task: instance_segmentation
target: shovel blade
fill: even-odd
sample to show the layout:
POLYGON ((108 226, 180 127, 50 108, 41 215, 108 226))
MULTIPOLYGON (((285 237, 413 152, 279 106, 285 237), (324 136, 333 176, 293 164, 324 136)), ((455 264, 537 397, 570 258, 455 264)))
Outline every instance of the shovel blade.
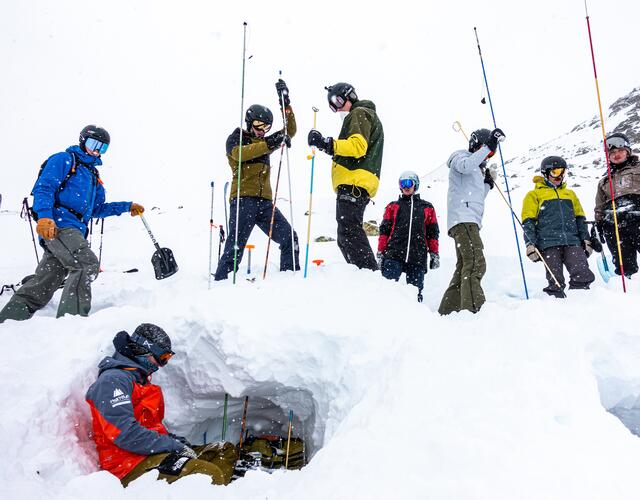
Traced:
POLYGON ((611 268, 612 269, 611 265, 604 253, 600 258, 597 259, 597 266, 600 274, 604 282, 608 284, 608 282, 612 276, 611 268))
POLYGON ((178 270, 178 266, 171 250, 167 248, 161 248, 153 254, 151 261, 154 269, 156 279, 159 280, 167 278, 175 274, 178 270))

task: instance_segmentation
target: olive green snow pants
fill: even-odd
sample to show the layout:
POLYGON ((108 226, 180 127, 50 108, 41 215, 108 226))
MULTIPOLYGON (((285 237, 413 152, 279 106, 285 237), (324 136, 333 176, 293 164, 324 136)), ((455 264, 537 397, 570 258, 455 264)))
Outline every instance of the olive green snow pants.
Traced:
POLYGON ((453 277, 442 299, 438 312, 443 315, 464 310, 468 310, 475 313, 479 310, 486 300, 481 285, 481 280, 486 270, 486 264, 483 252, 483 245, 480 237, 478 224, 472 223, 460 223, 450 229, 448 234, 455 240, 457 261, 453 277))
MULTIPOLYGON (((170 483, 188 475, 201 474, 210 476, 213 484, 229 484, 233 474, 233 468, 238 456, 237 448, 232 443, 216 443, 207 445, 192 447, 198 455, 198 459, 189 459, 185 464, 178 475, 159 474, 157 479, 163 479, 170 483)), ((121 481, 125 487, 147 472, 157 468, 169 454, 165 452, 148 456, 126 475, 121 481)))
POLYGON ((26 320, 32 317, 35 312, 47 305, 58 288, 65 283, 57 313, 57 318, 67 314, 88 316, 91 306, 91 282, 98 276, 99 266, 98 259, 89 247, 88 243, 79 230, 72 228, 60 229, 55 239, 44 242, 45 251, 33 277, 18 289, 11 299, 0 312, 0 324, 8 319, 19 320, 26 320))

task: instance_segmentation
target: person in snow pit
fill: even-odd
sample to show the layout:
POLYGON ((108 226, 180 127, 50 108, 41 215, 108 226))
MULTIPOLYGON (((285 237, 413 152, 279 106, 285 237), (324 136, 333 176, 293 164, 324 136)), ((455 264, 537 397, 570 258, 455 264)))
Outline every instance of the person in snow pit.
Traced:
POLYGON ((439 231, 436 214, 433 205, 426 200, 422 200, 417 192, 421 183, 418 176, 414 171, 406 171, 399 177, 399 186, 401 193, 397 201, 393 201, 387 205, 380 228, 377 256, 379 260, 382 274, 385 278, 398 281, 401 274, 405 271, 407 283, 416 286, 418 290, 418 301, 423 302, 422 291, 424 284, 424 275, 428 269, 437 269, 439 265, 438 241, 439 231))
POLYGON ((33 212, 40 244, 45 251, 33 276, 19 288, 0 313, 0 324, 8 319, 26 320, 48 304, 56 290, 64 283, 64 287, 57 312, 57 318, 67 314, 88 316, 91 306, 91 283, 99 274, 99 262, 86 240, 89 221, 94 218, 100 219, 129 212, 133 216, 142 215, 145 207, 133 202, 105 202, 105 190, 97 167, 102 166, 102 156, 108 149, 111 135, 103 128, 88 124, 80 133, 79 144, 51 156, 43 165, 32 192, 34 197, 33 212))
POLYGON ((486 196, 494 186, 497 174, 495 170, 486 167, 486 161, 494 155, 500 141, 505 137, 503 131, 497 128, 492 131, 485 129, 479 129, 473 132, 470 137, 468 150, 455 151, 448 160, 449 175, 447 227, 449 236, 453 238, 455 242, 457 261, 453 277, 441 301, 438 312, 443 315, 466 310, 477 313, 486 300, 480 283, 486 271, 486 264, 483 252, 483 245, 480 234, 486 196))
POLYGON ((567 188, 564 179, 567 168, 566 160, 557 156, 551 156, 541 160, 541 176, 534 176, 535 188, 527 193, 523 201, 522 216, 527 257, 534 262, 539 262, 541 253, 548 267, 546 274, 548 285, 543 291, 558 298, 566 297, 564 292, 565 284, 563 272, 563 264, 570 273, 569 289, 589 289, 589 285, 596 279, 589 267, 588 258, 593 251, 586 222, 585 214, 578 198, 573 190, 567 188))
POLYGON ((237 127, 226 140, 226 153, 233 177, 229 197, 230 209, 228 235, 215 275, 215 281, 227 279, 229 273, 234 271, 234 254, 236 227, 237 223, 238 243, 236 270, 241 262, 244 250, 253 229, 256 225, 275 242, 280 245, 280 271, 299 270, 299 248, 297 235, 283 215, 274 205, 270 179, 271 170, 270 155, 283 147, 291 147, 291 138, 295 136, 297 129, 294 113, 291 106, 288 87, 283 80, 279 78, 276 88, 282 112, 286 118, 286 127, 266 136, 273 124, 273 113, 263 105, 254 104, 247 109, 245 116, 246 130, 237 127), (241 161, 241 171, 239 201, 239 217, 236 212, 238 207, 238 172, 241 161))
POLYGON ((158 479, 163 479, 171 483, 184 476, 195 474, 204 474, 210 476, 213 484, 229 484, 233 474, 233 465, 237 459, 237 450, 232 443, 214 443, 202 446, 193 446, 183 437, 169 433, 163 423, 164 413, 164 401, 161 387, 151 383, 152 374, 167 364, 174 354, 171 348, 171 340, 164 330, 156 325, 145 323, 138 326, 132 335, 122 331, 115 335, 113 342, 116 352, 100 361, 98 378, 87 391, 86 400, 90 407, 93 423, 93 437, 98 453, 101 468, 110 472, 120 479, 124 487, 147 472, 155 469, 159 471, 158 479))
MULTIPOLYGON (((629 278, 638 271, 637 255, 640 251, 640 162, 638 156, 633 154, 628 138, 623 133, 614 133, 607 136, 606 143, 609 153, 609 157, 619 233, 622 258, 622 266, 625 276, 629 278)), ((603 236, 612 255, 616 274, 621 274, 610 188, 607 174, 598 183, 595 204, 595 220, 599 233, 603 236)))
POLYGON ((344 120, 338 138, 324 137, 318 130, 312 129, 308 135, 308 146, 316 147, 332 157, 332 184, 337 196, 336 203, 337 243, 347 263, 355 265, 359 268, 378 270, 377 262, 363 226, 364 214, 367 205, 375 195, 378 189, 382 163, 384 140, 383 126, 377 114, 375 104, 369 100, 359 100, 353 86, 347 83, 340 82, 326 88, 329 107, 335 113, 339 113, 344 120))

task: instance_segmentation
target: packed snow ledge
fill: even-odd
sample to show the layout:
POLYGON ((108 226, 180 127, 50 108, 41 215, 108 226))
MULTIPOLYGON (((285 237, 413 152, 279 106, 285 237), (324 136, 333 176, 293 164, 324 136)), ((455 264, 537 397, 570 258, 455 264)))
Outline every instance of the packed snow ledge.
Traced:
MULTIPOLYGON (((271 271, 267 280, 216 283, 208 292, 206 279, 185 273, 157 283, 146 268, 135 280, 126 275, 103 273, 94 287, 94 311, 89 318, 68 317, 54 320, 56 300, 29 322, 2 325, 3 351, 0 422, 0 497, 5 498, 231 498, 257 499, 398 498, 512 499, 533 498, 637 498, 640 442, 608 409, 615 408, 634 424, 634 402, 640 392, 640 333, 637 329, 638 283, 629 282, 630 292, 623 296, 615 279, 588 292, 571 293, 566 301, 535 294, 528 302, 506 290, 518 290, 518 275, 503 283, 488 274, 488 302, 478 315, 463 313, 444 318, 434 312, 449 272, 426 276, 425 304, 416 303, 414 287, 381 279, 380 275, 338 263, 314 270, 311 279, 271 271), (165 391, 168 429, 187 435, 196 444, 219 437, 224 391, 232 396, 230 437, 238 440, 241 396, 250 396, 248 426, 257 430, 284 432, 288 410, 295 411, 294 433, 307 441, 310 464, 298 472, 254 472, 226 487, 212 486, 204 475, 185 478, 170 486, 149 474, 124 490, 116 478, 97 469, 97 456, 89 436, 90 417, 83 393, 96 376, 96 366, 102 357, 113 353, 112 336, 121 329, 131 331, 144 320, 159 324, 171 335, 177 356, 153 378, 165 391)), ((489 258, 489 267, 495 269, 500 258, 489 258)))

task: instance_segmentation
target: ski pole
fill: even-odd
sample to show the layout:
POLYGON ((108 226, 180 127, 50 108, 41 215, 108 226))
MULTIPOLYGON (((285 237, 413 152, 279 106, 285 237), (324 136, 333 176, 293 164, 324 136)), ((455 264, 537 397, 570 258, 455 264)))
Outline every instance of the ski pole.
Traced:
POLYGON ((100 239, 99 252, 99 272, 101 272, 101 264, 103 245, 104 225, 104 219, 105 218, 101 219, 100 239))
POLYGON ((222 430, 221 439, 224 443, 226 436, 227 427, 228 411, 228 400, 229 396, 226 392, 225 395, 224 402, 223 415, 222 430))
MULTIPOLYGON (((294 275, 296 271, 295 258, 295 251, 296 243, 295 245, 294 226, 293 215, 292 194, 291 179, 289 155, 289 148, 286 146, 286 163, 289 195, 290 217, 291 242, 292 260, 292 268, 294 275)), ((284 131, 285 136, 288 136, 288 124, 284 104, 284 95, 280 95, 280 103, 282 115, 284 131)), ((280 70, 278 75, 282 76, 282 71, 280 70)))
MULTIPOLYGON (((512 217, 519 225, 523 232, 526 232, 523 225, 519 218, 515 213, 511 204, 507 199, 502 191, 498 185, 494 181, 494 186, 497 190, 508 207, 511 213, 512 217)), ((541 252, 534 245, 534 248, 537 254, 554 281, 554 282, 558 288, 561 288, 559 282, 545 260, 541 252)), ((468 138, 461 126, 457 120, 454 124, 454 130, 462 133, 468 141, 468 138), (456 124, 459 126, 456 129, 455 123, 456 124)))
POLYGON ((223 193, 224 198, 225 218, 225 226, 228 232, 229 227, 228 222, 228 211, 227 206, 228 202, 227 195, 227 191, 229 186, 229 182, 227 181, 224 186, 224 195, 223 193))
POLYGON ((26 196, 23 200, 21 215, 22 218, 27 218, 30 228, 34 250, 37 262, 37 265, 39 265, 39 257, 37 249, 33 227, 31 215, 31 209, 28 204, 28 200, 26 196))
MULTIPOLYGON (((312 205, 314 170, 315 158, 316 154, 315 147, 312 147, 311 154, 306 158, 311 160, 310 190, 309 195, 307 237, 305 255, 304 278, 306 278, 308 273, 308 264, 311 230, 312 205)), ((313 128, 315 129, 317 125, 317 118, 318 108, 312 107, 314 113, 313 128)))
POLYGON ((452 125, 453 130, 457 132, 461 132, 464 136, 467 142, 469 141, 469 137, 468 136, 463 129, 459 121, 455 121, 452 125))
POLYGON ((279 163, 277 173, 276 185, 275 189, 273 202, 272 207, 272 211, 269 228, 267 248, 266 251, 265 260, 262 279, 266 279, 268 261, 270 246, 272 238, 273 230, 276 208, 277 197, 279 188, 279 183, 280 179, 282 162, 283 162, 285 143, 283 142, 281 146, 279 163))
MULTIPOLYGON (((477 30, 474 26, 474 31, 477 43, 478 50, 481 63, 484 81, 493 121, 494 128, 497 128, 496 121, 487 79, 485 67, 481 50, 477 30)), ((524 269, 523 261, 520 249, 518 234, 515 222, 514 213, 511 209, 512 217, 512 221, 514 233, 523 282, 526 299, 529 299, 528 289, 524 269)), ((502 166, 506 190, 510 207, 511 205, 511 199, 506 170, 500 142, 498 142, 498 149, 502 166)))
POLYGON ((209 250, 208 283, 208 290, 211 286, 212 264, 212 259, 213 237, 213 233, 214 225, 213 221, 214 201, 214 181, 211 181, 210 185, 211 189, 211 195, 210 218, 210 227, 209 250))
POLYGON ((236 214, 236 223, 234 239, 233 279, 233 284, 235 284, 238 264, 237 258, 238 254, 238 235, 240 212, 241 175, 243 141, 242 140, 244 115, 244 100, 245 78, 246 54, 246 35, 247 23, 246 20, 243 24, 243 41, 242 64, 241 103, 240 123, 239 132, 239 154, 237 172, 236 214))
POLYGON ((241 450, 243 449, 244 439, 244 435, 246 426, 246 422, 249 396, 245 396, 241 426, 241 430, 239 444, 239 449, 241 450))
POLYGON ((587 5, 587 0, 584 1, 589 40, 595 81, 601 126, 603 137, 608 180, 609 182, 611 201, 613 212, 614 224, 618 257, 623 292, 626 293, 626 287, 622 256, 617 213, 614 196, 615 196, 612 180, 609 152, 606 142, 606 135, 604 119, 595 59, 589 16, 587 5))
POLYGON ((288 465, 290 449, 291 436, 292 432, 293 411, 289 409, 289 418, 288 435, 286 451, 285 458, 285 469, 288 469, 288 465))

